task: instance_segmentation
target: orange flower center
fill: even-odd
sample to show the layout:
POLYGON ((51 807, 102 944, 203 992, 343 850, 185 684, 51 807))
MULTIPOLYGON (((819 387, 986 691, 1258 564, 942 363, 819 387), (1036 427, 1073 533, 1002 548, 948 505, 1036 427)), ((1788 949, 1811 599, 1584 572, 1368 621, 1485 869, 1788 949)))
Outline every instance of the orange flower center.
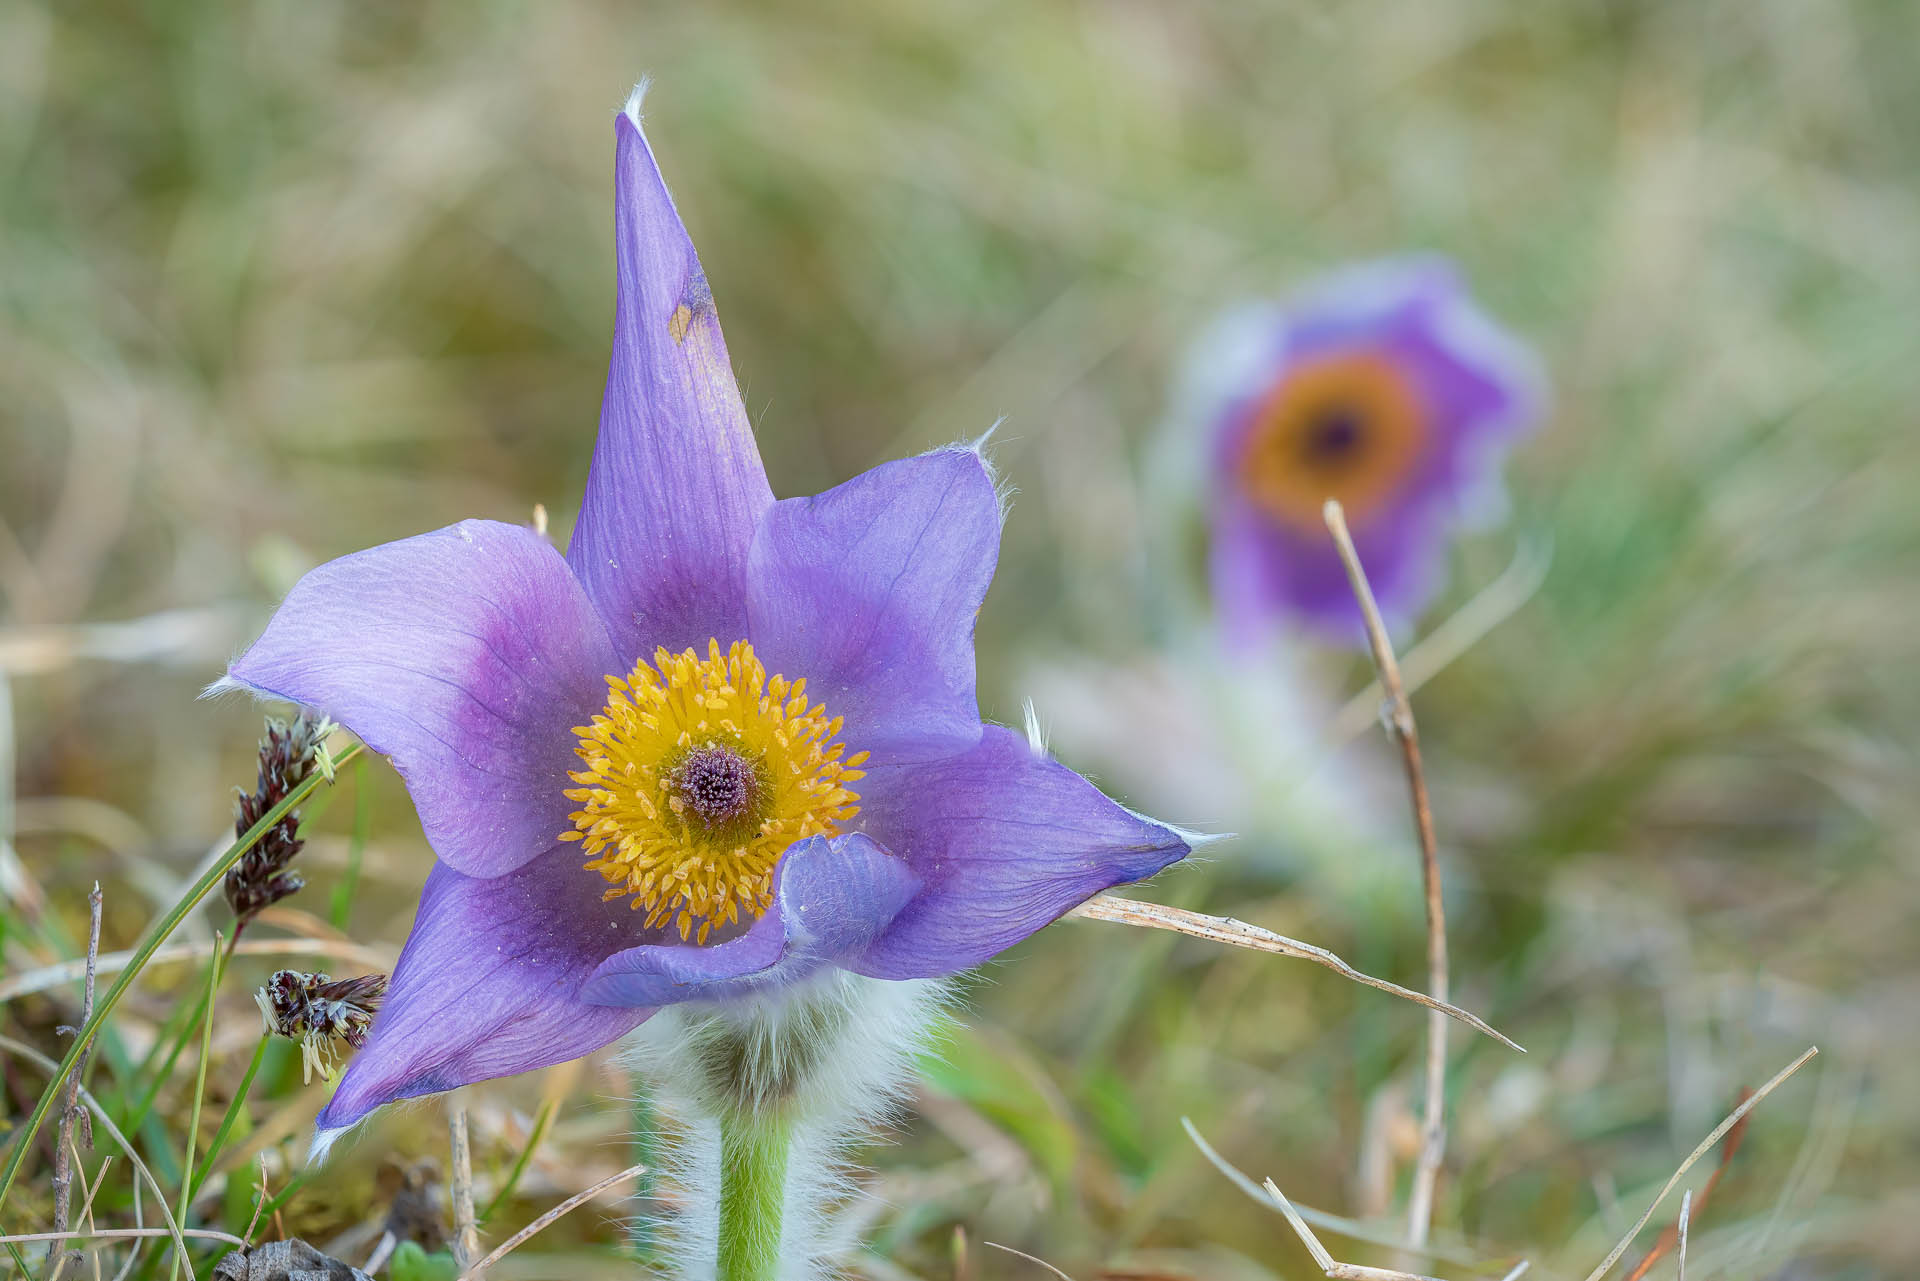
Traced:
POLYGON ((1324 533, 1321 514, 1326 499, 1339 499, 1352 521, 1359 524, 1391 498, 1408 477, 1420 457, 1428 429, 1425 414, 1407 378, 1386 358, 1373 352, 1346 352, 1312 358, 1291 369, 1258 407, 1239 460, 1240 479, 1249 498, 1274 517, 1309 533, 1324 533))

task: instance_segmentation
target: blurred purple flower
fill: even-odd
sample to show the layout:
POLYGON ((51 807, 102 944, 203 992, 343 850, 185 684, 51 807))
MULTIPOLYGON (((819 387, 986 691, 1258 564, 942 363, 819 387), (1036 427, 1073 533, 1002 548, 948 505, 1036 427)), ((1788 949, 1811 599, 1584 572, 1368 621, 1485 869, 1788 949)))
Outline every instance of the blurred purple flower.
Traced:
POLYGON ((1320 513, 1326 498, 1341 500, 1372 586, 1390 623, 1410 622, 1441 584, 1446 534, 1453 525, 1485 521, 1503 508, 1498 469, 1511 442, 1537 424, 1543 405, 1542 379, 1532 354, 1474 305, 1452 263, 1432 256, 1367 263, 1331 274, 1285 305, 1249 307, 1230 316, 1195 348, 1190 374, 1211 430, 1212 590, 1230 641, 1242 646, 1256 642, 1290 616, 1346 643, 1363 643, 1360 616, 1320 513))
POLYGON ((437 860, 372 1034, 318 1120, 323 1133, 352 1124, 382 1104, 579 1057, 630 1031, 665 1004, 738 998, 797 985, 832 967, 883 980, 943 976, 986 960, 1105 888, 1150 876, 1188 852, 1181 834, 1127 811, 1007 729, 982 724, 976 702, 972 629, 995 566, 1002 514, 991 471, 976 449, 957 447, 883 465, 819 496, 774 502, 732 374, 712 295, 631 106, 616 122, 618 302, 608 387, 584 503, 565 559, 531 528, 477 519, 345 557, 309 572, 220 684, 322 709, 390 758, 408 785, 437 860))

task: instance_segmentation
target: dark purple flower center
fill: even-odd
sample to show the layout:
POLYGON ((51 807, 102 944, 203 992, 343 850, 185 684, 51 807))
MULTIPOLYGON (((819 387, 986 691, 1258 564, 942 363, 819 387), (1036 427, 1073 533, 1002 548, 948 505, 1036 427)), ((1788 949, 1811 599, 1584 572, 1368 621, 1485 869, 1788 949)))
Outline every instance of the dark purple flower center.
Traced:
POLYGON ((1304 435, 1304 451, 1310 461, 1325 464, 1344 463, 1365 444, 1366 433, 1365 414, 1350 405, 1335 405, 1329 407, 1313 422, 1304 435))
POLYGON ((711 743, 692 750, 679 766, 675 783, 678 793, 689 809, 709 827, 725 826, 744 816, 753 808, 759 789, 759 778, 752 764, 734 749, 721 744, 711 743))

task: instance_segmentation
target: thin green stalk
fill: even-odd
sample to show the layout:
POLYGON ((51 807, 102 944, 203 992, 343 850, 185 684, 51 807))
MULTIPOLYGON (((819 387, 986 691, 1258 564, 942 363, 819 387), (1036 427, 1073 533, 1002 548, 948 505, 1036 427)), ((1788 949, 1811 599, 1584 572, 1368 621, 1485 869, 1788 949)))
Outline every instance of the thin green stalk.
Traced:
POLYGON ((257 1045, 248 1067, 230 1102, 208 1150, 201 1168, 188 1184, 188 1200, 194 1190, 204 1185, 234 1126, 243 1110, 250 1087, 261 1067, 272 1039, 270 1033, 263 1033, 257 1045))
MULTIPOLYGON (((216 1004, 215 998, 224 966, 225 953, 221 946, 221 936, 216 932, 214 953, 209 967, 206 1013, 202 1028, 201 1046, 186 1138, 179 1208, 176 1218, 183 1223, 187 1221, 194 1183, 193 1175, 195 1147, 203 1102, 207 1069, 211 1054, 211 1040, 216 1004)), ((177 1275, 179 1256, 176 1251, 170 1275, 177 1275)))
POLYGON ((365 849, 369 839, 371 826, 371 790, 368 784, 366 762, 364 758, 356 765, 354 777, 355 801, 353 823, 347 854, 346 870, 340 882, 335 886, 330 905, 330 922, 336 930, 345 931, 349 923, 352 904, 356 893, 365 849))
POLYGON ((476 1217, 483 1224, 508 1201, 557 1111, 557 1100, 548 1099, 543 1105, 537 1116, 526 1143, 499 1190, 476 1217))
POLYGON ((146 1080, 152 1082, 134 1110, 123 1119, 124 1128, 131 1129, 139 1125, 151 1108, 184 1045, 192 1027, 197 1025, 204 1016, 203 991, 191 1005, 179 1002, 163 1024, 154 1041, 134 1071, 132 1080, 146 1080), (164 1053, 164 1065, 155 1070, 164 1053))
MULTIPOLYGON (((131 1130, 143 1125, 155 1104, 159 1093, 170 1078, 180 1056, 191 1039, 193 1028, 201 1024, 206 1016, 211 993, 203 988, 189 1012, 183 1017, 188 1008, 180 1005, 170 1017, 144 1059, 135 1077, 151 1080, 137 1106, 123 1122, 123 1128, 131 1130), (167 1052, 157 1071, 150 1071, 153 1061, 164 1047, 167 1052)), ((240 925, 220 950, 220 963, 223 970, 233 961, 240 935, 240 925)), ((165 1159, 171 1162, 170 1152, 165 1159)))
POLYGON ((792 1135, 790 1120, 780 1115, 757 1115, 732 1110, 721 1116, 721 1186, 716 1281, 776 1281, 779 1272, 786 1175, 792 1135))
MULTIPOLYGON (((117 1006, 155 952, 205 896, 215 888, 231 867, 289 812, 299 806, 325 779, 318 769, 294 788, 233 844, 156 924, 111 987, 98 1001, 93 1015, 72 1039, 51 1085, 42 1094, 32 1114, 20 1129, 0 1178, 0 1209, 16 1179, 35 1138, 52 1109, 58 1086, 117 1006)), ((336 768, 358 757, 365 750, 363 744, 355 743, 334 759, 336 768)))

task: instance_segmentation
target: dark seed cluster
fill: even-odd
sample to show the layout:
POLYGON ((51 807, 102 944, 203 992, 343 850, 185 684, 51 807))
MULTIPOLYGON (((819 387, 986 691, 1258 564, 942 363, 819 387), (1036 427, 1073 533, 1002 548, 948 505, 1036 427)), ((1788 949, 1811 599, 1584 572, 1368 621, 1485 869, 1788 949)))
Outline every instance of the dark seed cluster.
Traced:
MULTIPOLYGON (((327 718, 304 711, 290 724, 269 717, 266 737, 261 740, 256 788, 252 793, 240 793, 236 805, 235 836, 243 835, 318 767, 321 745, 334 726, 327 718)), ((226 901, 236 917, 235 936, 264 908, 302 889, 305 879, 289 866, 303 845, 298 836, 298 811, 286 814, 227 872, 223 888, 226 901)))
POLYGON ((301 1043, 308 1074, 317 1068, 324 1075, 330 1074, 332 1042, 340 1041, 355 1049, 364 1047, 375 1014, 388 987, 388 977, 382 973, 333 981, 327 974, 280 969, 255 995, 268 1031, 301 1043))

